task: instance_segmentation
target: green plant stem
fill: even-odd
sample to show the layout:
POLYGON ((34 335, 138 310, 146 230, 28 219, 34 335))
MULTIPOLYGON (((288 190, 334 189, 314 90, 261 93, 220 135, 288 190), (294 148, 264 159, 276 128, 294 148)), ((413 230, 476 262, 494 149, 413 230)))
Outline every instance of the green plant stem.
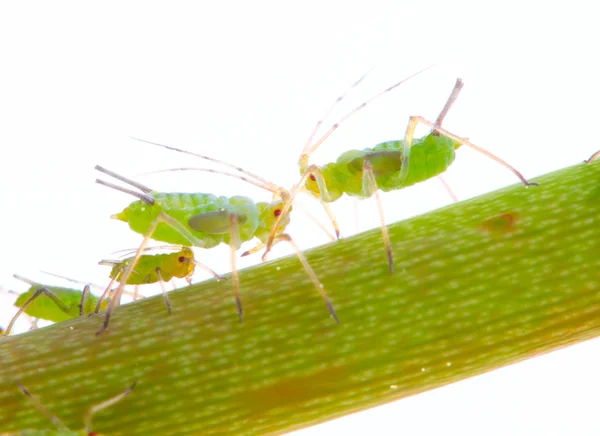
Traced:
POLYGON ((600 331, 600 162, 565 169, 538 178, 539 189, 516 185, 389 226, 397 271, 390 276, 378 229, 320 247, 305 253, 336 307, 341 324, 336 325, 295 257, 284 258, 240 272, 245 319, 239 323, 229 283, 211 281, 170 293, 174 313, 168 316, 161 295, 118 308, 107 332, 96 338, 103 316, 68 321, 0 341, 0 432, 26 428, 52 428, 51 424, 16 388, 19 380, 72 429, 81 428, 84 410, 124 390, 134 380, 140 381, 133 394, 94 418, 95 430, 113 435, 258 434, 286 432, 412 395, 597 336, 600 331))

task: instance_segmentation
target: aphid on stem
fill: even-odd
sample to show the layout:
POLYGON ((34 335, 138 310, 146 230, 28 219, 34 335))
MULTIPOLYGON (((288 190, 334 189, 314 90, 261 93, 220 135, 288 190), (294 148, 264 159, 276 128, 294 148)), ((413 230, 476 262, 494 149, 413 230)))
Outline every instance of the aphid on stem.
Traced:
MULTIPOLYGON (((375 197, 380 215, 382 234, 390 272, 393 272, 393 257, 378 190, 387 191, 401 189, 443 173, 454 160, 456 149, 463 145, 473 148, 511 170, 522 182, 525 186, 537 186, 537 183, 531 183, 518 171, 508 163, 471 142, 452 133, 441 127, 442 122, 461 91, 464 83, 458 78, 452 92, 435 123, 431 122, 420 116, 411 116, 404 139, 384 142, 363 150, 352 150, 344 153, 334 162, 321 166, 309 164, 309 158, 342 123, 377 98, 394 89, 396 85, 386 89, 357 107, 344 116, 318 139, 314 140, 323 120, 318 121, 299 158, 301 180, 289 193, 288 198, 282 210, 282 215, 287 213, 295 197, 300 190, 307 190, 325 205, 338 199, 344 194, 361 198, 375 197), (429 126, 433 130, 423 138, 413 139, 414 131, 419 123, 429 126)), ((272 231, 267 242, 266 255, 272 247, 274 232, 272 231)), ((343 95, 334 102, 334 106, 342 100, 343 95)))
MULTIPOLYGON (((235 254, 243 242, 257 238, 260 242, 258 247, 263 248, 276 221, 277 228, 273 237, 273 244, 283 241, 289 242, 296 251, 298 257, 311 280, 324 300, 333 318, 337 321, 337 317, 330 301, 314 272, 290 236, 283 232, 289 222, 289 208, 285 216, 281 216, 281 208, 284 203, 286 191, 260 177, 237 167, 233 168, 244 173, 247 181, 270 191, 281 198, 268 203, 264 202, 256 203, 247 197, 240 196, 226 197, 203 193, 160 193, 97 165, 96 169, 138 189, 142 193, 101 180, 96 182, 139 198, 121 212, 112 217, 128 223, 132 230, 143 235, 144 239, 140 247, 123 273, 124 281, 132 274, 149 239, 189 247, 211 248, 223 242, 230 246, 233 290, 240 321, 243 316, 235 254)), ((106 329, 114 306, 114 300, 107 310, 104 326, 99 333, 106 329)), ((117 300, 124 284, 122 282, 117 289, 117 300)), ((219 161, 205 157, 210 160, 219 161)))

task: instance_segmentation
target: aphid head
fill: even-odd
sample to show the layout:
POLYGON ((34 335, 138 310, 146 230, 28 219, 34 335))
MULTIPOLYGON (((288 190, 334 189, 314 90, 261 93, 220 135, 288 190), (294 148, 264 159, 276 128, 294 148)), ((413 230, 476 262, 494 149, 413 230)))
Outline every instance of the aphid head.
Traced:
POLYGON ((321 199, 326 202, 332 202, 336 200, 344 193, 339 187, 336 178, 334 177, 335 171, 334 164, 329 163, 322 167, 311 166, 308 170, 313 170, 307 178, 304 187, 309 192, 318 199, 321 199), (318 169, 318 172, 314 171, 318 169))
POLYGON ((282 213, 285 203, 283 200, 275 200, 270 203, 258 203, 257 206, 259 208, 260 212, 259 228, 257 229, 256 236, 262 240, 267 238, 277 220, 281 217, 275 233, 275 235, 282 233, 290 222, 290 213, 292 209, 291 205, 283 218, 282 213))
POLYGON ((192 275, 194 271, 195 267, 195 263, 194 254, 191 249, 186 247, 182 247, 182 250, 174 254, 176 259, 176 265, 177 273, 173 275, 177 276, 175 277, 185 278, 192 275))

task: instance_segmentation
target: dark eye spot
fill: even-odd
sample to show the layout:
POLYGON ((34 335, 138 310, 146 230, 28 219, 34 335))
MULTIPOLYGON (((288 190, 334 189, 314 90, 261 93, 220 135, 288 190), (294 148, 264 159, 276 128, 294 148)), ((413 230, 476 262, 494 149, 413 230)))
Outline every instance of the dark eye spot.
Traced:
POLYGON ((309 176, 310 180, 315 181, 316 181, 316 176, 315 178, 314 174, 310 174, 309 176))
POLYGON ((276 217, 280 216, 281 212, 281 209, 275 209, 273 213, 275 217, 276 217))
POLYGON ((179 262, 182 263, 186 261, 186 257, 182 256, 181 255, 178 259, 179 262))

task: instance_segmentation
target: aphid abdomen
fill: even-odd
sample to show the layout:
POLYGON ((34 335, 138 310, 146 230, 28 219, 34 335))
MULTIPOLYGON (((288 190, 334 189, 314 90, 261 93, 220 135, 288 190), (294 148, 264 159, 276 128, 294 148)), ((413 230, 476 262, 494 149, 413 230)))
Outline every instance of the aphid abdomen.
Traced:
MULTIPOLYGON (((187 228, 201 243, 194 244, 177 229, 172 227, 168 224, 161 222, 150 237, 155 240, 182 246, 198 246, 204 248, 211 248, 222 242, 229 242, 228 233, 207 233, 192 229, 188 223, 191 217, 218 210, 231 210, 246 209, 255 210, 254 204, 251 200, 244 197, 218 197, 211 194, 195 193, 171 193, 151 192, 150 195, 156 202, 151 206, 140 200, 132 202, 128 207, 114 217, 128 223, 131 229, 139 234, 146 235, 155 219, 163 212, 176 220, 187 228), (252 205, 245 208, 239 205, 241 198, 246 199, 245 203, 252 205)), ((248 216, 246 220, 239 228, 240 234, 243 241, 251 239, 256 226, 256 212, 254 218, 248 216)))
MULTIPOLYGON (((30 303, 25 312, 27 314, 33 317, 48 320, 54 322, 59 322, 75 318, 79 316, 79 307, 82 296, 81 292, 74 289, 57 287, 52 287, 46 286, 46 288, 55 294, 65 306, 69 307, 69 312, 65 313, 49 298, 45 295, 41 295, 30 303)), ((43 285, 33 285, 27 292, 20 294, 14 304, 16 307, 20 307, 43 285)), ((94 311, 97 300, 95 296, 89 294, 84 309, 84 313, 88 314, 94 311)))
MULTIPOLYGON (((454 160, 456 143, 452 140, 448 138, 434 134, 429 134, 423 138, 415 140, 410 149, 408 173, 404 180, 401 179, 401 169, 396 170, 389 174, 380 175, 376 175, 377 184, 380 189, 387 192, 388 191, 399 189, 427 180, 444 172, 454 160)), ((403 147, 403 141, 392 141, 382 144, 396 143, 394 144, 401 152, 403 147)), ((378 150, 379 145, 376 145, 373 150, 378 150)))

